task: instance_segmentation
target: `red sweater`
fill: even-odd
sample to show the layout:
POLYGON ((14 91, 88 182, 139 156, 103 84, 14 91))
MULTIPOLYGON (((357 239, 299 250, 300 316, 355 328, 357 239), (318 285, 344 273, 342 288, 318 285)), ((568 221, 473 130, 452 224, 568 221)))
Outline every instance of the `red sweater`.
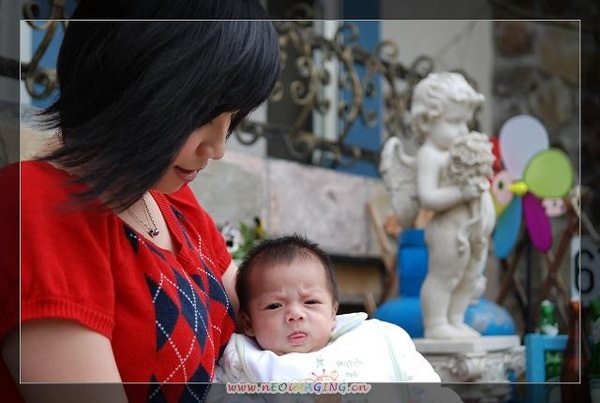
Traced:
MULTIPOLYGON (((21 168, 21 322, 34 319, 56 317, 74 320, 110 338, 122 382, 139 382, 145 385, 125 386, 130 401, 178 401, 193 397, 202 397, 205 387, 185 384, 191 382, 210 382, 213 378, 215 364, 234 329, 233 310, 221 283, 221 278, 231 261, 222 236, 207 213, 202 209, 188 185, 170 195, 152 192, 164 216, 178 251, 174 253, 160 248, 149 242, 111 211, 88 211, 69 207, 70 193, 81 191, 82 186, 65 184, 70 175, 44 162, 22 162, 21 168)), ((18 298, 14 290, 0 295, 0 339, 11 329, 18 325, 18 298)), ((10 279, 11 273, 4 270, 0 273, 0 283, 10 279)), ((0 257, 0 265, 11 264, 10 259, 0 257)))

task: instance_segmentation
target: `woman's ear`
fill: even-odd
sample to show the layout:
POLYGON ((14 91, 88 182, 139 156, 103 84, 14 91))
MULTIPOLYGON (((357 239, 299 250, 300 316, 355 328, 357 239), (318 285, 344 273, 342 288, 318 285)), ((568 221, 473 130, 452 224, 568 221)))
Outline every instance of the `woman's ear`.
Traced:
POLYGON ((246 312, 241 311, 239 312, 240 316, 240 320, 239 322, 241 327, 241 331, 246 335, 250 337, 254 337, 255 334, 253 330, 251 318, 249 316, 246 312))

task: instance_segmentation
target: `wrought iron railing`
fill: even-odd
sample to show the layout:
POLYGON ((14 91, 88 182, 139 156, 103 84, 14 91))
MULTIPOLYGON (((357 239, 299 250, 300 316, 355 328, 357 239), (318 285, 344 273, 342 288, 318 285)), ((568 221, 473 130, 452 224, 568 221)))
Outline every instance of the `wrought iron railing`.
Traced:
MULTIPOLYGON (((360 159, 378 163, 379 151, 350 144, 346 141, 351 130, 359 120, 368 129, 381 122, 386 136, 407 136, 409 132, 405 117, 410 95, 415 84, 434 69, 433 57, 421 56, 409 67, 395 61, 398 55, 398 45, 391 41, 382 41, 370 51, 358 44, 360 32, 356 25, 349 23, 341 23, 331 38, 317 32, 313 23, 305 21, 276 21, 275 25, 279 33, 282 58, 285 64, 294 66, 297 78, 287 82, 279 81, 271 97, 271 102, 281 101, 284 92, 288 91, 294 103, 301 106, 301 111, 290 125, 283 127, 266 122, 246 121, 237 133, 238 138, 242 143, 250 144, 262 136, 281 136, 290 155, 301 160, 312 154, 315 150, 326 151, 337 165, 351 165, 360 159), (307 124, 314 112, 323 116, 333 109, 338 119, 335 137, 315 134, 307 124), (366 99, 381 97, 383 104, 381 112, 367 107, 366 99), (346 96, 331 100, 325 88, 336 85, 339 93, 346 96), (293 52, 295 57, 292 61, 288 54, 293 52)), ((364 135, 378 136, 374 144, 381 144, 381 133, 365 130, 364 135)))
POLYGON ((44 99, 49 97, 57 87, 57 80, 55 68, 40 66, 40 61, 45 54, 60 25, 66 26, 67 23, 64 15, 65 5, 65 0, 52 0, 50 4, 50 14, 48 20, 39 21, 39 5, 34 1, 25 3, 23 7, 23 15, 26 22, 32 29, 45 32, 43 38, 32 56, 30 61, 21 63, 21 78, 29 95, 33 98, 38 99, 44 99))

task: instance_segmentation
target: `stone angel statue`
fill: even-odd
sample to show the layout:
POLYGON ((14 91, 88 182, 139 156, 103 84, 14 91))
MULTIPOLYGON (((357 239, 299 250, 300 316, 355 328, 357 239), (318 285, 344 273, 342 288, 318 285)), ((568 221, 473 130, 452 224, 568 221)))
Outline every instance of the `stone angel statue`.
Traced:
POLYGON ((415 157, 406 155, 399 138, 389 138, 381 152, 380 173, 391 195, 392 205, 404 228, 412 227, 419 209, 433 210, 434 214, 425 229, 425 240, 428 250, 427 275, 420 292, 425 337, 434 339, 479 337, 480 333, 464 322, 466 309, 476 293, 480 295, 485 287, 483 272, 487 257, 488 241, 495 223, 495 214, 488 181, 494 159, 487 136, 469 130, 468 125, 476 108, 483 103, 484 96, 476 92, 459 73, 430 73, 416 85, 413 93, 411 109, 411 124, 414 133, 424 139, 415 157))

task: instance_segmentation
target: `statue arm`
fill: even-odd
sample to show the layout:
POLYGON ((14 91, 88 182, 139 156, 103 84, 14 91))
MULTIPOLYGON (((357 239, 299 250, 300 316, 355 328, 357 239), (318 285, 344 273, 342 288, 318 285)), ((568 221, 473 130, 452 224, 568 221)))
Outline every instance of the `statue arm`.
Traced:
POLYGON ((441 186, 440 182, 441 172, 444 167, 445 157, 440 151, 430 149, 425 145, 423 145, 417 156, 417 189, 419 201, 422 208, 439 212, 447 210, 465 202, 474 196, 474 189, 462 189, 456 185, 441 186))

